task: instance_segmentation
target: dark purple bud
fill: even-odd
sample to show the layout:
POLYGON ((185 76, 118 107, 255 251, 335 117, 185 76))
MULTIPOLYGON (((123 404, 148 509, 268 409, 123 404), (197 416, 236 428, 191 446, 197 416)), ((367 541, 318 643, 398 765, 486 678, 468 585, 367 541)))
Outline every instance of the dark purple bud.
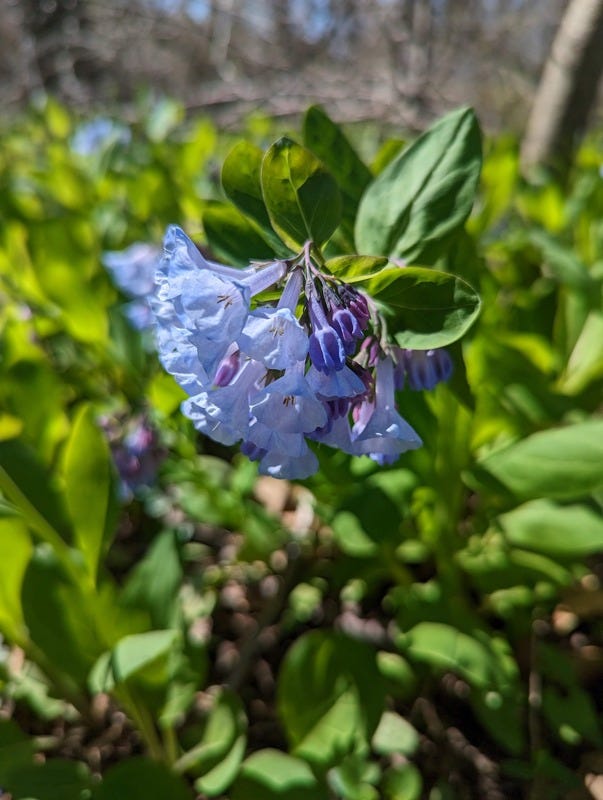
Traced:
POLYGON ((236 348, 234 351, 226 355, 219 364, 213 381, 213 384, 218 387, 224 387, 229 385, 239 370, 240 362, 240 351, 236 348))
POLYGON ((346 354, 343 342, 340 336, 330 324, 320 300, 314 290, 312 284, 307 285, 308 307, 312 328, 312 332, 309 338, 309 354, 312 362, 316 369, 326 373, 341 370, 345 363, 346 354))
POLYGON ((332 315, 331 321, 334 328, 338 333, 342 339, 344 343, 354 343, 355 339, 361 338, 363 333, 358 321, 350 309, 345 308, 341 309, 337 309, 332 315))

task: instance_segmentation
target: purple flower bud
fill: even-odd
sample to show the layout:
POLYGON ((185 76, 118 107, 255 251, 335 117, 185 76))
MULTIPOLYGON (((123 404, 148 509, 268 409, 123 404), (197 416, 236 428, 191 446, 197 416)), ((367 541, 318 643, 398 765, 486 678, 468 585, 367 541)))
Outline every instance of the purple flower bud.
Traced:
POLYGON ((311 284, 308 284, 307 291, 309 313, 312 326, 312 332, 309 339, 309 354, 312 362, 317 369, 326 373, 341 370, 345 363, 346 355, 344 345, 338 333, 329 323, 322 305, 311 284))
POLYGON ((227 353, 218 366, 213 382, 214 386, 221 387, 228 386, 239 370, 240 362, 240 352, 237 346, 232 344, 227 353))
POLYGON ((337 309, 332 315, 331 319, 334 329, 338 332, 344 343, 354 343, 355 339, 361 338, 363 333, 358 321, 350 309, 344 308, 342 309, 337 309))

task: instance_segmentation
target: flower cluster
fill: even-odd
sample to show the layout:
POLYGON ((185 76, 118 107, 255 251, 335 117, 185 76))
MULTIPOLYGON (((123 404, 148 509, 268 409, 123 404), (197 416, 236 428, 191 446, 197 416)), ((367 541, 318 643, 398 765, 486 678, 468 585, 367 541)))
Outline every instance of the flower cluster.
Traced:
POLYGON ((429 388, 450 374, 451 362, 445 351, 412 352, 389 345, 383 324, 371 298, 321 270, 310 243, 296 259, 252 264, 243 270, 208 261, 180 228, 171 226, 166 233, 163 257, 156 272, 154 293, 148 298, 154 316, 156 339, 162 365, 190 395, 181 408, 199 431, 228 446, 240 441, 242 453, 259 462, 260 472, 281 478, 304 478, 316 471, 319 463, 308 441, 325 444, 353 455, 367 455, 382 465, 395 461, 401 453, 421 446, 421 439, 396 410, 395 391, 406 380, 411 388, 429 388), (277 304, 257 303, 257 297, 276 284, 283 287, 277 304))

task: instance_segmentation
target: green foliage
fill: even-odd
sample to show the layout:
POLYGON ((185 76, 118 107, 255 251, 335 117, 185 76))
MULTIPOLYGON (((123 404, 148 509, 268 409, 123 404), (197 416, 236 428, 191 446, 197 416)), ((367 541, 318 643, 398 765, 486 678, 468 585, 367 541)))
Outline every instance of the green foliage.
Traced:
POLYGON ((361 130, 345 130, 316 106, 303 119, 301 145, 292 134, 267 147, 266 126, 239 142, 217 134, 207 119, 188 120, 179 104, 164 100, 129 127, 129 142, 113 137, 87 156, 73 150, 70 138, 78 123, 67 110, 50 101, 4 130, 0 161, 0 562, 0 785, 18 799, 145 797, 336 798, 351 800, 477 797, 492 780, 519 796, 565 797, 580 781, 577 770, 603 747, 597 682, 600 678, 600 555, 603 551, 603 305, 603 192, 596 144, 585 145, 566 193, 549 180, 533 186, 519 181, 515 143, 505 138, 487 144, 480 192, 481 138, 473 112, 465 108, 448 115, 408 146, 392 139, 367 164, 361 130), (428 394, 403 389, 398 404, 425 442, 390 468, 319 447, 320 472, 300 488, 257 479, 256 466, 198 437, 177 411, 183 396, 153 358, 148 337, 132 330, 121 308, 124 300, 102 268, 100 254, 143 240, 159 244, 166 223, 179 222, 217 257, 243 267, 253 259, 288 258, 311 245, 327 271, 373 294, 398 345, 411 348, 448 347, 456 365, 453 380, 428 394), (133 421, 143 419, 154 431, 160 468, 153 483, 125 492, 111 459, 133 421), (103 705, 127 719, 122 739, 99 766, 94 744, 69 750, 64 743, 120 727, 97 713, 103 705))

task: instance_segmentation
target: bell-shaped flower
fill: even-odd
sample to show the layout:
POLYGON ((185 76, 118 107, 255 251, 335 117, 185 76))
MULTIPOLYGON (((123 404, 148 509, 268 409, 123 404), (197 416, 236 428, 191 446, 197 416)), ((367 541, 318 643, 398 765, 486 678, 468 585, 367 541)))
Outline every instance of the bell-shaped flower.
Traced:
POLYGON ((308 334, 295 317, 292 311, 287 308, 274 309, 258 308, 250 313, 238 338, 241 349, 245 354, 264 363, 268 368, 282 370, 294 363, 305 359, 308 351, 308 334))
POLYGON ((312 326, 312 331, 309 341, 309 354, 313 365, 319 370, 323 372, 337 371, 342 369, 345 363, 346 353, 343 341, 338 333, 329 322, 320 300, 310 282, 308 282, 306 291, 308 303, 309 314, 312 326))
POLYGON ((319 370, 313 365, 311 365, 306 375, 306 379, 309 385, 318 396, 325 399, 354 397, 363 394, 366 390, 365 384, 357 374, 345 364, 341 370, 326 373, 319 370))
POLYGON ((260 474, 268 475, 276 478, 293 480, 306 478, 315 473, 318 468, 318 461, 315 455, 304 441, 304 452, 299 455, 293 456, 289 454, 275 450, 267 452, 259 461, 259 470, 260 474))
POLYGON ((268 384, 253 400, 251 407, 252 415, 260 422, 273 427, 282 433, 305 433, 313 431, 327 423, 327 414, 321 401, 317 398, 305 379, 303 372, 304 362, 299 362, 288 369, 282 377, 268 384))
POLYGON ((182 403, 182 412, 193 421, 196 429, 222 444, 231 445, 247 437, 250 420, 250 401, 258 390, 257 383, 265 374, 265 368, 257 362, 247 361, 241 368, 238 374, 228 386, 209 389, 201 392, 182 403))
POLYGON ((376 370, 375 395, 374 405, 366 401, 362 405, 352 431, 353 440, 359 452, 372 456, 389 456, 396 457, 400 454, 409 450, 418 448, 422 443, 420 438, 414 430, 397 412, 395 404, 394 365, 389 356, 379 361, 376 370))

